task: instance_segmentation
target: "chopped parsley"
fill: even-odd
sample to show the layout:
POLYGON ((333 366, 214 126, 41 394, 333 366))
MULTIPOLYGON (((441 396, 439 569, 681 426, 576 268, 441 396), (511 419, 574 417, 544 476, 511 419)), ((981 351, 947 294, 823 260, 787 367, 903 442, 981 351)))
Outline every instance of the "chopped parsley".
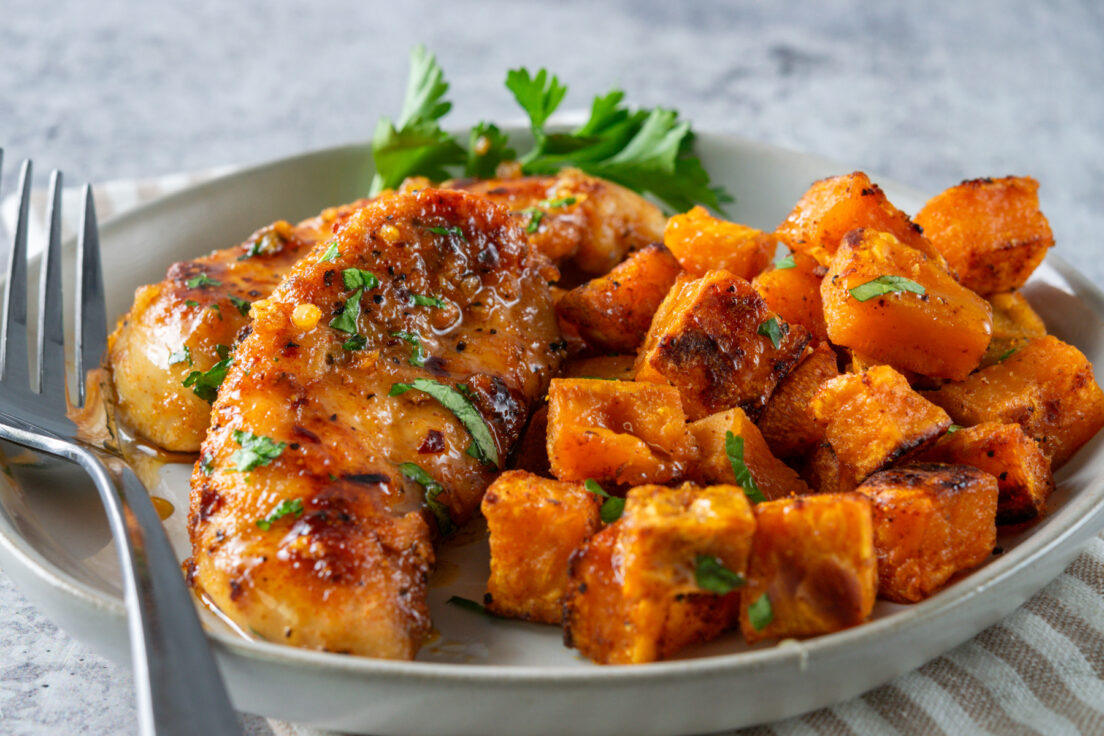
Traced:
POLYGON ((445 227, 443 226, 428 226, 427 229, 434 234, 443 235, 452 235, 466 241, 467 239, 462 229, 458 226, 445 227))
POLYGON ((221 321, 223 319, 223 315, 222 315, 220 306, 217 304, 211 304, 208 308, 216 312, 216 313, 221 321))
POLYGON ((186 299, 184 304, 188 307, 196 307, 200 306, 198 302, 194 300, 190 299, 186 299))
POLYGON ((389 334, 394 337, 398 337, 412 346, 411 355, 409 359, 409 364, 418 367, 423 367, 427 357, 421 345, 420 336, 411 332, 401 331, 396 331, 389 334))
POLYGON ((566 207, 573 205, 577 202, 577 198, 573 196, 568 196, 550 200, 542 200, 539 204, 543 207, 551 209, 566 207))
POLYGON ((765 591, 762 595, 749 605, 748 610, 748 616, 749 622, 756 631, 761 631, 773 621, 773 612, 768 595, 765 591))
POLYGON ((921 295, 925 294, 925 288, 920 284, 905 277, 893 275, 883 275, 850 289, 850 293, 858 302, 864 302, 885 294, 908 292, 921 295))
POLYGON ((442 298, 433 296, 411 293, 412 303, 416 306, 426 306, 434 308, 444 308, 448 305, 442 298))
POLYGON ((600 507, 599 514, 602 521, 607 524, 617 521, 623 514, 626 499, 612 496, 606 491, 593 479, 587 479, 584 483, 584 488, 589 492, 605 499, 600 507))
POLYGON ((326 249, 321 256, 319 260, 321 262, 332 262, 341 255, 338 249, 338 245, 336 240, 329 242, 329 243, 326 249))
POLYGON ((216 349, 220 359, 206 371, 191 371, 181 384, 185 387, 191 387, 195 395, 209 403, 213 402, 232 362, 228 346, 218 345, 216 349))
POLYGON ((342 349, 349 351, 355 351, 363 349, 366 346, 367 340, 365 336, 359 334, 355 334, 343 343, 342 344, 342 349))
POLYGON ((743 586, 746 582, 744 576, 725 567, 719 558, 711 555, 696 555, 695 560, 694 574, 696 583, 702 590, 719 595, 724 595, 735 589, 743 586))
POLYGON ((354 335, 358 334, 357 321, 359 317, 361 308, 360 301, 364 289, 362 287, 357 289, 346 301, 340 314, 336 316, 329 322, 329 326, 340 331, 354 335))
POLYGON ((181 350, 171 353, 168 362, 169 366, 185 362, 187 363, 189 367, 194 365, 193 359, 191 355, 190 346, 184 345, 181 350))
POLYGON ((410 383, 393 383, 388 396, 399 396, 412 389, 426 393, 435 399, 443 406, 454 414, 472 437, 474 450, 472 454, 482 462, 501 468, 501 462, 496 444, 489 427, 470 399, 470 389, 462 384, 455 387, 444 384, 432 379, 419 378, 410 383), (464 393, 465 388, 469 393, 464 393))
POLYGON ((775 264, 775 269, 791 269, 796 267, 796 265, 793 253, 790 253, 775 264))
POLYGON ((508 137, 493 124, 485 122, 480 122, 470 130, 465 171, 466 175, 484 179, 494 178, 499 163, 516 159, 516 153, 509 145, 508 137))
POLYGON ((242 316, 248 316, 251 308, 251 301, 246 300, 229 294, 229 298, 232 303, 238 310, 242 316))
POLYGON ((951 424, 946 431, 947 434, 952 434, 964 428, 961 425, 951 424))
POLYGON ((426 505, 433 514, 437 521, 439 531, 444 535, 451 534, 455 529, 446 506, 436 499, 445 490, 431 475, 414 462, 404 462, 399 467, 401 474, 405 477, 419 484, 424 488, 426 505))
POLYGON ((288 515, 301 516, 304 511, 302 500, 298 498, 293 499, 283 499, 266 517, 259 519, 255 522, 257 527, 264 531, 268 531, 274 522, 288 515))
POLYGON ((363 289, 373 289, 379 286, 379 278, 372 272, 355 268, 349 268, 342 271, 342 278, 346 290, 363 289))
POLYGON ((744 461, 744 438, 735 435, 730 431, 725 432, 725 450, 734 474, 736 482, 740 486, 751 503, 756 504, 767 500, 757 485, 749 469, 744 461))
POLYGON ((528 221, 525 230, 527 234, 532 234, 538 231, 540 223, 543 219, 545 213, 537 207, 529 207, 519 211, 519 214, 523 214, 528 215, 528 221))
POLYGON ((1012 355, 1017 352, 1021 348, 1018 346, 1014 346, 1003 353, 997 360, 998 364, 1003 362, 1012 355))
POLYGON ((242 261, 259 255, 276 253, 287 240, 284 236, 270 228, 268 231, 250 243, 247 251, 236 260, 242 261))
POLYGON ((248 472, 258 467, 267 465, 280 456, 287 446, 285 442, 276 442, 265 436, 259 436, 243 430, 234 430, 232 434, 233 439, 242 447, 231 455, 230 462, 235 463, 235 469, 241 472, 248 472))
POLYGON ((759 335, 765 336, 769 338, 774 348, 779 349, 782 338, 782 331, 776 317, 772 317, 759 324, 757 331, 759 335))
POLYGON ((205 273, 201 273, 198 275, 190 278, 185 281, 185 285, 190 289, 199 288, 205 286, 220 286, 222 282, 208 277, 205 273))
POLYGON ((206 453, 202 455, 199 466, 202 473, 206 476, 211 476, 213 473, 213 455, 206 453))

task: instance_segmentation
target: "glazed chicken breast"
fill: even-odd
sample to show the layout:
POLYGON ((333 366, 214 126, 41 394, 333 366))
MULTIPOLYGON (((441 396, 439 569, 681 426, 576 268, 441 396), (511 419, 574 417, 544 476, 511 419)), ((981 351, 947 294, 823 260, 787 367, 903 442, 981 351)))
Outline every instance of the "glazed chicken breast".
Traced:
POLYGON ((435 537, 462 523, 475 511, 485 490, 512 451, 532 405, 543 396, 564 352, 547 285, 551 265, 530 247, 515 218, 486 199, 458 191, 431 189, 382 197, 340 222, 332 239, 319 244, 294 267, 269 298, 252 303, 252 330, 234 350, 192 478, 189 530, 193 548, 191 579, 230 619, 268 639, 299 646, 378 657, 413 658, 430 627, 425 594, 435 537))
MULTIPOLYGON (((248 303, 268 297, 293 264, 367 200, 330 210, 294 226, 281 221, 259 231, 244 243, 198 259, 174 264, 163 282, 138 289, 133 307, 111 337, 109 353, 119 418, 130 429, 168 451, 197 452, 209 424, 210 402, 221 367, 208 380, 202 376, 223 361, 226 348, 233 345, 240 330, 248 323, 248 303), (193 373, 198 374, 195 383, 183 385, 193 373)), ((449 182, 446 187, 472 191, 504 206, 521 226, 533 247, 559 265, 574 267, 584 274, 602 274, 621 260, 627 251, 661 240, 665 219, 659 209, 639 195, 610 182, 569 169, 554 176, 449 182)), ((403 192, 427 187, 429 181, 415 179, 403 185, 403 192)))

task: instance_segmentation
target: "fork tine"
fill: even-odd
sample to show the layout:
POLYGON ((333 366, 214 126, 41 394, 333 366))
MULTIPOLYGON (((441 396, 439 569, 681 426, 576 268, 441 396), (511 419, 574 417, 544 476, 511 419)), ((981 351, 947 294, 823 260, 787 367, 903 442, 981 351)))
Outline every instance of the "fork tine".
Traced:
POLYGON ((76 314, 76 367, 78 383, 78 406, 84 407, 86 393, 86 372, 100 365, 107 348, 107 321, 97 222, 91 185, 85 185, 80 228, 78 234, 76 314))
POLYGON ((60 171, 54 170, 51 175, 49 193, 49 231, 47 243, 40 265, 40 278, 36 357, 38 370, 37 389, 47 403, 65 408, 65 344, 63 314, 64 295, 62 289, 61 258, 61 217, 62 175, 60 171))
POLYGON ((26 258, 27 236, 32 170, 32 163, 26 159, 22 167, 20 183, 21 193, 16 226, 10 250, 3 306, 3 318, 0 324, 0 384, 5 390, 26 392, 29 387, 29 369, 27 361, 27 271, 26 258))

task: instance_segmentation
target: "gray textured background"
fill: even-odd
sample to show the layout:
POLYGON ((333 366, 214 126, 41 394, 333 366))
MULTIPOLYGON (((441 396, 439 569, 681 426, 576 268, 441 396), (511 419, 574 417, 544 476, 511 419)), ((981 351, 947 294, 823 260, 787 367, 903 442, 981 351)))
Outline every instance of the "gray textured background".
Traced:
MULTIPOLYGON (((1058 238, 1059 252, 1100 282, 1104 276, 1104 3, 1089 0, 1058 2, 792 3, 648 2, 322 2, 298 4, 244 0, 232 3, 197 0, 179 3, 0 0, 0 146, 6 149, 5 193, 14 186, 14 160, 33 155, 42 172, 56 165, 74 180, 140 177, 230 163, 248 163, 368 137, 378 115, 398 113, 410 46, 422 41, 436 52, 452 83, 453 125, 518 115, 502 83, 506 68, 548 66, 571 86, 565 107, 586 107, 592 95, 620 84, 635 104, 675 106, 701 130, 732 133, 840 160, 933 193, 966 177, 1027 173, 1042 181, 1041 200, 1058 238)), ((0 734, 125 733, 135 730, 129 674, 87 651, 49 623, 0 575, 0 734)))

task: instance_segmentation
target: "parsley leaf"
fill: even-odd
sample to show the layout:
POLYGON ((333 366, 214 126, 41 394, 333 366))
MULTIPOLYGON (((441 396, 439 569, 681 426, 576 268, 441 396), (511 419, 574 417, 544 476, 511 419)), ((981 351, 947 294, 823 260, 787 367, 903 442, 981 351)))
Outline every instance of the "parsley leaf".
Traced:
POLYGON ((446 226, 428 226, 426 229, 435 234, 442 235, 452 235, 466 241, 467 239, 462 229, 458 226, 444 227, 446 226))
POLYGON ((388 396, 398 396, 412 389, 418 390, 428 394, 456 416, 472 438, 476 457, 485 463, 494 465, 501 468, 499 453, 492 434, 486 422, 469 398, 459 388, 460 384, 455 388, 432 379, 419 378, 410 383, 393 383, 388 396))
POLYGON ((796 267, 796 265, 793 253, 790 253, 775 264, 775 268, 780 270, 787 269, 791 269, 796 267))
POLYGON ((190 289, 199 288, 205 286, 217 286, 222 285, 220 281, 210 278, 205 273, 201 273, 198 275, 190 278, 185 281, 185 285, 190 289))
POLYGON ((593 479, 586 479, 584 483, 584 487, 587 491, 605 499, 602 504, 599 510, 599 514, 603 523, 609 524, 618 520, 623 514, 626 499, 612 496, 607 492, 593 479))
POLYGON ((774 348, 779 349, 782 338, 782 332, 778 321, 776 317, 772 317, 759 324, 757 331, 758 334, 769 338, 774 348))
POLYGON ((921 295, 925 294, 925 288, 916 282, 904 277, 893 275, 883 275, 850 289, 851 296, 861 303, 882 295, 893 293, 909 292, 921 295))
POLYGON ((736 482, 743 490, 748 499, 754 504, 767 501, 754 480, 749 469, 744 461, 744 437, 736 436, 730 431, 725 432, 725 450, 733 471, 736 482))
POLYGON ((213 455, 206 453, 202 455, 200 463, 200 471, 206 476, 211 476, 213 473, 213 455))
POLYGON ((550 77, 546 69, 540 69, 534 77, 526 68, 508 70, 505 84, 530 119, 530 126, 539 151, 543 146, 547 138, 544 128, 545 123, 562 101, 567 91, 567 87, 561 84, 555 74, 550 77))
POLYGON ((329 322, 329 326, 335 329, 354 335, 358 333, 357 323, 360 313, 360 301, 364 288, 360 287, 346 300, 342 312, 335 317, 329 322))
POLYGON ((447 305, 443 298, 413 293, 410 294, 411 298, 414 305, 419 306, 426 306, 436 308, 445 308, 447 305))
POLYGON ((493 178, 500 163, 516 158, 516 153, 509 145, 508 137, 493 124, 485 122, 480 122, 470 130, 465 175, 485 179, 493 178))
POLYGON ((411 332, 401 331, 396 331, 389 334, 394 337, 398 337, 412 346, 411 355, 409 359, 410 364, 417 367, 421 367, 425 364, 426 355, 421 345, 420 336, 411 332))
POLYGON ((187 363, 189 367, 194 365, 189 346, 188 345, 184 345, 181 350, 171 353, 168 360, 168 365, 173 365, 185 362, 187 363))
POLYGON ((540 224, 543 219, 545 213, 537 207, 529 207, 518 211, 518 213, 528 215, 529 219, 525 228, 526 233, 531 234, 537 232, 540 224))
POLYGON ((374 273, 356 268, 350 268, 342 270, 342 276, 344 285, 347 290, 360 289, 373 289, 379 286, 379 279, 374 273))
POLYGON ((359 334, 355 334, 343 343, 342 344, 342 349, 349 351, 355 351, 363 349, 366 346, 367 340, 365 336, 359 334))
POLYGON ((765 591, 762 595, 749 605, 748 610, 748 618, 753 628, 757 631, 761 631, 773 621, 773 612, 768 595, 765 591))
POLYGON ((543 200, 538 203, 540 206, 552 209, 567 207, 575 204, 578 199, 572 195, 552 200, 543 200))
POLYGON ((248 316, 251 308, 251 302, 247 300, 231 295, 228 295, 230 300, 242 316, 248 316))
POLYGON ((319 260, 321 262, 332 262, 341 255, 338 249, 338 245, 336 240, 329 243, 319 260))
POLYGON ((696 585, 703 590, 719 595, 724 595, 746 583, 744 576, 725 567, 719 558, 711 555, 696 555, 694 573, 696 585))
POLYGON ((250 243, 248 248, 244 254, 238 257, 237 261, 242 261, 260 255, 265 255, 277 253, 287 241, 286 236, 274 229, 270 228, 260 236, 250 243))
POLYGON ((997 363, 1002 363, 1008 358, 1019 350, 1021 346, 1014 346, 1006 351, 997 359, 997 363))
POLYGON ((280 456, 287 445, 283 442, 274 442, 271 438, 255 435, 247 431, 239 430, 234 430, 232 434, 233 438, 241 447, 230 456, 230 462, 234 463, 237 471, 248 472, 258 467, 267 465, 280 456))
POLYGON ((947 434, 952 434, 964 428, 961 425, 951 424, 946 431, 947 434))
POLYGON ((186 299, 188 300, 185 300, 185 305, 189 307, 196 307, 200 306, 198 302, 194 300, 190 299, 186 299))
POLYGON ((304 510, 302 499, 296 498, 291 500, 287 499, 282 500, 265 518, 259 519, 255 522, 257 527, 264 531, 268 531, 271 527, 272 523, 288 515, 301 516, 304 510))
POLYGON ((425 504, 433 514, 437 521, 439 531, 444 535, 448 535, 454 531, 454 527, 446 506, 436 499, 445 490, 431 475, 414 462, 404 462, 399 467, 401 474, 422 486, 425 491, 425 504))
POLYGON ((449 87, 434 56, 419 44, 411 52, 409 77, 402 111, 397 122, 381 119, 377 125, 372 142, 372 151, 376 172, 369 192, 373 197, 384 189, 397 187, 409 175, 423 175, 436 180, 449 179, 448 167, 463 165, 468 156, 453 137, 441 129, 438 121, 450 110, 451 104, 443 99, 449 87))
POLYGON ((217 348, 221 359, 204 372, 192 370, 182 382, 183 387, 191 387, 195 395, 209 403, 213 403, 217 395, 218 389, 224 380, 232 361, 227 347, 220 344, 217 348))

